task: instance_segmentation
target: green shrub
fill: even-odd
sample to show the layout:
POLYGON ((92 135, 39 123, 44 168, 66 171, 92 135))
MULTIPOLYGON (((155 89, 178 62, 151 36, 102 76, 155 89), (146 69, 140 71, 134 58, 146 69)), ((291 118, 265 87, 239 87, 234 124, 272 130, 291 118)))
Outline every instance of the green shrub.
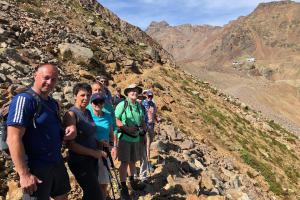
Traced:
POLYGON ((248 152, 245 150, 244 149, 241 153, 241 156, 245 163, 249 165, 253 168, 260 172, 262 176, 264 176, 265 179, 268 183, 271 191, 278 195, 288 195, 282 188, 280 184, 276 181, 276 177, 270 166, 266 164, 259 161, 248 152))

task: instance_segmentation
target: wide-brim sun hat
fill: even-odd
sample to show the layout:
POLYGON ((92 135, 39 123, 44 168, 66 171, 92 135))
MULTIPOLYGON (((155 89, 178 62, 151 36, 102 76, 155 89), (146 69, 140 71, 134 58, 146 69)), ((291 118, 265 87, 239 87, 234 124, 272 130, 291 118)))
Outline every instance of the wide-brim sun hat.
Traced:
POLYGON ((132 84, 128 86, 124 91, 125 96, 128 96, 128 93, 132 90, 137 89, 138 90, 138 94, 141 94, 143 90, 141 90, 143 89, 136 84, 132 84))

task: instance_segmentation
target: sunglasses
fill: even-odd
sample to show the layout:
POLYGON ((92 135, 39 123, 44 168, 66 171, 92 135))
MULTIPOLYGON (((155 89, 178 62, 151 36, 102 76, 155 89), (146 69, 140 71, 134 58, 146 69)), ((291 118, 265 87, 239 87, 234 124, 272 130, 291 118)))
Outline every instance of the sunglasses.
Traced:
POLYGON ((104 104, 105 101, 103 100, 96 100, 92 102, 92 103, 96 105, 100 105, 104 104))

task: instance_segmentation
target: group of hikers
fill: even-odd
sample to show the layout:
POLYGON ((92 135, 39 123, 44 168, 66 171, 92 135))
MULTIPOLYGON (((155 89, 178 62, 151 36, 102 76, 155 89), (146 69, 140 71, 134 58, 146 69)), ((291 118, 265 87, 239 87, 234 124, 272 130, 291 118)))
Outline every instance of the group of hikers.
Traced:
POLYGON ((78 83, 73 87, 74 104, 64 115, 61 120, 59 112, 59 104, 50 95, 56 85, 59 74, 57 66, 50 64, 40 64, 35 71, 33 86, 27 90, 16 95, 11 101, 6 122, 7 130, 7 142, 10 155, 20 178, 20 184, 25 196, 30 199, 49 200, 50 198, 58 200, 66 199, 71 188, 69 178, 62 154, 62 145, 66 144, 68 151, 67 164, 83 192, 83 200, 99 200, 109 198, 108 186, 111 182, 111 169, 115 169, 114 162, 117 158, 120 162, 119 171, 119 177, 114 173, 120 188, 121 199, 130 199, 128 185, 133 190, 143 190, 149 177, 149 171, 153 169, 149 161, 150 157, 150 146, 154 136, 155 121, 159 120, 156 114, 156 108, 153 98, 153 93, 150 89, 144 91, 138 85, 133 84, 124 89, 125 97, 121 93, 121 88, 117 87, 114 97, 108 88, 108 78, 104 76, 98 76, 92 84, 78 83), (140 168, 138 177, 136 167, 137 161, 140 161, 140 168), (127 177, 129 185, 126 184, 127 177))

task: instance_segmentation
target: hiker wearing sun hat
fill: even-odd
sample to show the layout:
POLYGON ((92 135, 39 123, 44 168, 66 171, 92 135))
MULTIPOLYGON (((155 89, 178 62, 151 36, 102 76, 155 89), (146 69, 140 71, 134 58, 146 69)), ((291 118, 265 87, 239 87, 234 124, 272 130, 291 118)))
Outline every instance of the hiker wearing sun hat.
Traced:
POLYGON ((130 170, 129 173, 129 178, 130 184, 133 190, 141 190, 145 187, 137 183, 134 179, 135 167, 136 161, 140 160, 140 153, 139 149, 140 138, 144 136, 146 128, 144 121, 144 112, 141 106, 137 101, 138 96, 143 90, 135 84, 130 84, 124 91, 125 96, 127 96, 126 100, 119 103, 116 108, 115 113, 117 125, 119 129, 118 134, 114 138, 114 147, 112 151, 113 156, 118 158, 121 163, 119 170, 120 170, 120 178, 122 187, 121 194, 121 199, 130 199, 126 182, 127 171, 128 165, 130 170))
POLYGON ((147 128, 146 139, 146 144, 145 146, 141 146, 142 156, 141 163, 142 161, 140 173, 140 178, 143 182, 147 181, 147 171, 149 171, 153 170, 153 168, 149 162, 150 158, 150 146, 153 141, 155 133, 154 131, 155 121, 157 117, 156 115, 157 111, 157 107, 153 101, 153 92, 150 90, 146 90, 145 94, 146 98, 147 99, 143 100, 142 105, 145 111, 145 123, 147 128))

